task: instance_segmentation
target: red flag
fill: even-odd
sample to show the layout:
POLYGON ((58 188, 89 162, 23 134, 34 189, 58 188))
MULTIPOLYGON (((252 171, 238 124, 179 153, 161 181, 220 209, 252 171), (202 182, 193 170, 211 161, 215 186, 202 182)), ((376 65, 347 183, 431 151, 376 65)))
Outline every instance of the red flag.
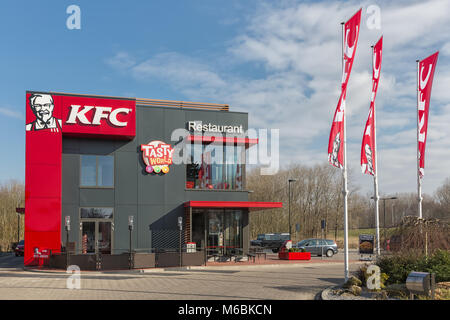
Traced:
POLYGON ((328 153, 328 160, 333 166, 343 168, 344 164, 344 154, 343 150, 344 132, 344 122, 345 100, 348 81, 351 72, 356 50, 360 28, 361 12, 361 8, 356 14, 345 23, 344 30, 344 65, 341 84, 342 85, 340 98, 335 112, 329 138, 328 153))
POLYGON ((375 161, 375 121, 374 117, 375 113, 375 100, 378 87, 379 80, 381 67, 382 55, 382 36, 373 49, 373 68, 372 91, 368 120, 367 120, 363 136, 361 151, 361 168, 363 173, 368 174, 374 175, 376 174, 375 170, 376 166, 375 161))
POLYGON ((419 177, 422 178, 424 174, 425 160, 425 149, 427 133, 429 108, 433 78, 439 52, 437 52, 432 55, 419 62, 418 87, 418 147, 419 169, 419 177))

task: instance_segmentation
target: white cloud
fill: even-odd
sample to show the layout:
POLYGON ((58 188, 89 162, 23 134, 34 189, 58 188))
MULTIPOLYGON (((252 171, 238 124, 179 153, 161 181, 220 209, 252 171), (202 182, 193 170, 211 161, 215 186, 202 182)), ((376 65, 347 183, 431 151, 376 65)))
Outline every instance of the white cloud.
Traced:
POLYGON ((135 60, 129 53, 125 52, 118 52, 114 57, 106 59, 106 63, 115 68, 120 69, 127 69, 133 66, 136 62, 135 60))
POLYGON ((19 112, 12 110, 9 108, 0 107, 0 114, 5 116, 8 117, 23 120, 25 119, 23 114, 19 112))
POLYGON ((205 60, 174 52, 160 53, 141 63, 131 64, 132 59, 126 54, 113 58, 110 65, 128 66, 134 77, 143 81, 151 77, 164 81, 184 94, 187 99, 198 101, 204 100, 230 104, 232 110, 249 112, 249 126, 280 129, 282 163, 297 161, 308 164, 326 161, 326 152, 331 122, 339 96, 341 60, 341 33, 340 22, 347 19, 363 4, 360 38, 347 96, 348 113, 347 118, 348 152, 349 166, 356 171, 355 178, 364 191, 371 191, 372 185, 359 171, 360 145, 368 111, 371 86, 371 60, 370 47, 383 34, 384 46, 380 85, 376 101, 377 109, 380 193, 415 191, 416 171, 415 148, 416 102, 416 59, 423 58, 442 48, 433 85, 424 187, 424 191, 431 193, 442 181, 443 177, 450 176, 450 166, 442 163, 442 157, 450 158, 450 149, 446 139, 450 134, 449 126, 450 74, 447 70, 450 64, 449 52, 450 34, 450 0, 433 1, 402 2, 378 1, 381 11, 381 30, 369 30, 365 23, 365 10, 372 2, 350 1, 346 2, 334 1, 296 4, 292 2, 262 3, 247 20, 249 24, 226 47, 222 56, 205 60), (238 73, 238 65, 260 66, 263 75, 258 78, 238 73), (217 62, 226 60, 235 66, 231 72, 217 62))

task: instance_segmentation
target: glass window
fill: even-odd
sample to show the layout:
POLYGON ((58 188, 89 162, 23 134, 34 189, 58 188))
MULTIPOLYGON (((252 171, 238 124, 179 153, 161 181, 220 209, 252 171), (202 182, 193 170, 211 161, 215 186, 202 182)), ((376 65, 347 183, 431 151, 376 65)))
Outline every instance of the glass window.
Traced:
POLYGON ((98 166, 97 185, 99 186, 108 187, 112 187, 113 185, 114 167, 114 160, 113 156, 98 156, 98 166))
POLYGON ((82 155, 81 158, 81 185, 84 186, 96 186, 96 156, 90 155, 82 155))
POLYGON ((81 174, 80 185, 86 187, 114 187, 114 156, 107 156, 85 155, 81 155, 81 168, 80 172, 81 174))
POLYGON ((196 143, 192 143, 190 150, 190 155, 191 163, 187 165, 186 182, 186 188, 205 189, 221 189, 239 190, 243 189, 243 171, 244 167, 243 150, 243 146, 203 145, 196 143))
POLYGON ((93 218, 108 219, 112 219, 113 217, 113 208, 81 208, 80 211, 80 217, 83 218, 93 218))

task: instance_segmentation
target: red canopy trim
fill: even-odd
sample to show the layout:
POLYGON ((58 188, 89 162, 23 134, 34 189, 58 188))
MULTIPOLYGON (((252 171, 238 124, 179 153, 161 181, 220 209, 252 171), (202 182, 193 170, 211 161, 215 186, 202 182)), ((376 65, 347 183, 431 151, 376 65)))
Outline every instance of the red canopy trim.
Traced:
POLYGON ((251 145, 259 144, 257 143, 259 142, 257 138, 253 139, 249 138, 231 137, 210 136, 204 135, 189 135, 188 137, 187 135, 187 140, 193 142, 201 142, 204 144, 215 142, 217 142, 225 144, 234 144, 245 145, 247 149, 251 145))
POLYGON ((201 208, 247 208, 252 211, 257 210, 269 209, 278 208, 282 208, 282 202, 262 202, 240 201, 189 201, 184 203, 184 207, 201 208))

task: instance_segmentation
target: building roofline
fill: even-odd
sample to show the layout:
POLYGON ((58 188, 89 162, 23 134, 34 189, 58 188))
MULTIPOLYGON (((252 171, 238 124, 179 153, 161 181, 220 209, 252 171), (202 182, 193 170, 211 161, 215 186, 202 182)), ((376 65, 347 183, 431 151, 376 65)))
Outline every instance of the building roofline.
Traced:
POLYGON ((156 107, 175 108, 203 110, 225 111, 229 111, 229 105, 225 104, 209 103, 200 102, 182 101, 170 100, 152 99, 129 97, 122 97, 102 95, 85 94, 81 94, 60 92, 52 92, 27 90, 26 93, 33 93, 54 94, 66 96, 78 96, 83 97, 102 98, 124 100, 134 100, 137 105, 143 106, 156 107))

